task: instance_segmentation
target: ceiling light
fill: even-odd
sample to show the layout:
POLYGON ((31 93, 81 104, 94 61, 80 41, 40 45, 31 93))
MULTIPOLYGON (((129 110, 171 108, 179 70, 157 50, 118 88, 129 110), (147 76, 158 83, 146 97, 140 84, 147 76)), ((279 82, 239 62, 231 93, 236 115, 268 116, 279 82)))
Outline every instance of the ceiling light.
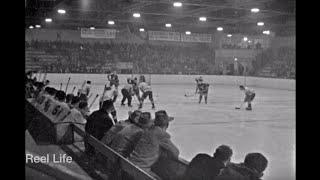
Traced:
POLYGON ((173 5, 175 7, 181 7, 182 5, 182 3, 180 2, 174 2, 173 5))
POLYGON ((192 33, 190 31, 186 31, 185 33, 186 35, 190 35, 192 33))
POLYGON ((199 20, 202 21, 206 21, 207 20, 206 17, 200 17, 199 20))
POLYGON ((234 61, 237 61, 239 59, 235 58, 234 57, 234 61))
POLYGON ((60 14, 65 14, 67 12, 63 9, 59 9, 56 11, 60 14))
POLYGON ((256 13, 258 13, 260 10, 257 8, 253 8, 252 7, 251 12, 256 13))
POLYGON ((138 18, 141 16, 140 13, 133 13, 133 17, 138 18))
POLYGON ((144 28, 140 28, 139 30, 140 32, 144 32, 145 31, 144 28))
POLYGON ((217 30, 219 31, 223 31, 223 28, 222 27, 218 27, 217 30))
POLYGON ((248 39, 249 38, 245 37, 242 39, 246 42, 248 39))
POLYGON ((270 33, 270 31, 268 30, 264 31, 263 30, 263 34, 269 35, 270 33))
POLYGON ((109 20, 111 21, 108 21, 109 26, 110 25, 114 25, 115 23, 116 22, 109 20))
POLYGON ((41 25, 35 25, 36 28, 41 28, 41 25))
POLYGON ((258 22, 257 25, 260 26, 264 26, 264 22, 258 22))
POLYGON ((96 28, 94 27, 90 27, 91 30, 94 30, 96 28))
POLYGON ((34 28, 31 24, 29 27, 29 29, 33 29, 34 28))
POLYGON ((45 22, 52 22, 52 19, 51 18, 47 18, 46 17, 45 22))
POLYGON ((227 37, 232 37, 232 34, 228 34, 227 37))
POLYGON ((165 27, 171 27, 171 24, 165 24, 165 27))

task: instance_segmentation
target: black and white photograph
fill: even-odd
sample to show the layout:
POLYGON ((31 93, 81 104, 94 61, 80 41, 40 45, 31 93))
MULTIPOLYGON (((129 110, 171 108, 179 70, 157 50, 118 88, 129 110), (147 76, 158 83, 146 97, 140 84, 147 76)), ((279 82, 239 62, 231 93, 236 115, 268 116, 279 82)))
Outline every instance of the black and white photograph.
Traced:
POLYGON ((25 100, 25 180, 296 180, 296 0, 25 0, 25 72, 24 76, 25 100))

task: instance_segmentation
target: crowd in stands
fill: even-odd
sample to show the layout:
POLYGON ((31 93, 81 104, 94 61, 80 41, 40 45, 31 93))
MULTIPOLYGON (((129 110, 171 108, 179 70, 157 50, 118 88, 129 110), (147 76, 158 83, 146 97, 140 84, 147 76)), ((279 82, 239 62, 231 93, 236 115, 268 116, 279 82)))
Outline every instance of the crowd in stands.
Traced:
POLYGON ((240 45, 241 44, 230 43, 226 43, 222 44, 222 48, 225 49, 262 49, 262 47, 260 43, 259 42, 255 44, 251 43, 244 43, 240 45))
MULTIPOLYGON (((153 120, 150 112, 144 112, 137 110, 129 113, 128 119, 123 121, 117 121, 112 114, 115 110, 114 101, 110 100, 104 101, 99 109, 90 113, 88 106, 88 92, 80 91, 77 96, 72 93, 67 94, 63 91, 50 87, 50 82, 38 80, 34 77, 33 72, 26 73, 26 98, 33 98, 33 103, 38 107, 39 111, 49 109, 48 102, 53 102, 64 108, 56 110, 58 116, 71 116, 72 123, 80 124, 86 132, 114 150, 140 168, 157 179, 161 179, 158 175, 152 171, 152 167, 160 157, 164 157, 172 159, 178 160, 180 152, 178 148, 171 139, 171 135, 167 131, 171 121, 175 118, 169 116, 165 110, 160 110, 156 112, 153 120), (65 109, 72 112, 68 114, 59 112, 65 109)), ((244 159, 243 163, 231 163, 233 151, 229 146, 221 145, 215 151, 212 157, 207 154, 197 154, 191 161, 188 166, 183 179, 190 180, 234 180, 238 179, 251 180, 260 180, 268 163, 267 159, 260 153, 248 153, 244 159)), ((93 147, 85 141, 85 153, 89 156, 98 159, 103 160, 103 155, 95 151, 93 147)), ((54 112, 55 108, 50 111, 54 112)))
POLYGON ((134 66, 132 70, 136 73, 141 73, 176 74, 180 73, 187 74, 194 74, 202 72, 202 73, 213 74, 214 56, 214 51, 208 45, 196 45, 193 47, 185 47, 173 45, 154 45, 146 43, 141 44, 129 43, 98 43, 81 43, 62 41, 33 41, 29 42, 26 42, 26 49, 41 50, 51 54, 59 55, 58 63, 52 64, 53 63, 43 65, 48 72, 88 72, 92 71, 97 72, 103 72, 103 67, 109 66, 118 62, 132 62, 134 66))
POLYGON ((260 71, 265 67, 271 67, 270 75, 271 74, 275 75, 274 76, 274 77, 281 78, 295 78, 296 64, 296 59, 295 48, 285 47, 281 47, 275 51, 271 49, 264 50, 264 51, 257 55, 256 59, 252 62, 253 68, 252 76, 253 75, 258 75, 259 71, 260 71))

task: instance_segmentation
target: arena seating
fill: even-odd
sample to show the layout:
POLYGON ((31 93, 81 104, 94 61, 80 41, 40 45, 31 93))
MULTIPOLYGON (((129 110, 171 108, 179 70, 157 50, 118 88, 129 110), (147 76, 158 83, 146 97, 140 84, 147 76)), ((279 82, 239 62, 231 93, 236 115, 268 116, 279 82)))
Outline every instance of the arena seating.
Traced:
MULTIPOLYGON (((115 43, 111 42, 107 43, 96 42, 92 43, 78 43, 70 41, 31 41, 26 43, 26 61, 27 69, 42 69, 47 72, 52 73, 105 73, 109 70, 114 68, 117 62, 129 62, 133 63, 133 73, 170 74, 199 74, 218 75, 220 71, 218 67, 215 63, 214 49, 208 45, 204 44, 189 46, 182 46, 170 44, 163 45, 159 44, 139 43, 115 43)), ((291 78, 295 78, 295 49, 287 47, 279 48, 274 52, 270 49, 264 49, 256 58, 252 63, 253 69, 250 74, 254 76, 272 77, 291 78)), ((223 45, 223 48, 238 48, 236 47, 223 45)), ((261 49, 258 47, 250 47, 256 49, 261 49)))

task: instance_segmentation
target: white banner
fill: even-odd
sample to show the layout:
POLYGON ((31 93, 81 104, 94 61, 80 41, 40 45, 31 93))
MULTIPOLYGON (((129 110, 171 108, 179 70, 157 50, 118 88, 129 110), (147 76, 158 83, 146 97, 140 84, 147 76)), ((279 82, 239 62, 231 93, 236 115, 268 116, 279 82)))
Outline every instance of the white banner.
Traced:
POLYGON ((149 40, 154 40, 171 41, 180 41, 180 33, 178 32, 159 31, 148 31, 149 40))
POLYGON ((116 36, 116 29, 92 29, 94 30, 87 28, 81 28, 81 38, 99 38, 114 39, 116 36))
POLYGON ((210 34, 195 34, 193 33, 189 35, 183 34, 181 34, 181 41, 184 42, 198 42, 211 43, 212 41, 212 35, 210 34))

